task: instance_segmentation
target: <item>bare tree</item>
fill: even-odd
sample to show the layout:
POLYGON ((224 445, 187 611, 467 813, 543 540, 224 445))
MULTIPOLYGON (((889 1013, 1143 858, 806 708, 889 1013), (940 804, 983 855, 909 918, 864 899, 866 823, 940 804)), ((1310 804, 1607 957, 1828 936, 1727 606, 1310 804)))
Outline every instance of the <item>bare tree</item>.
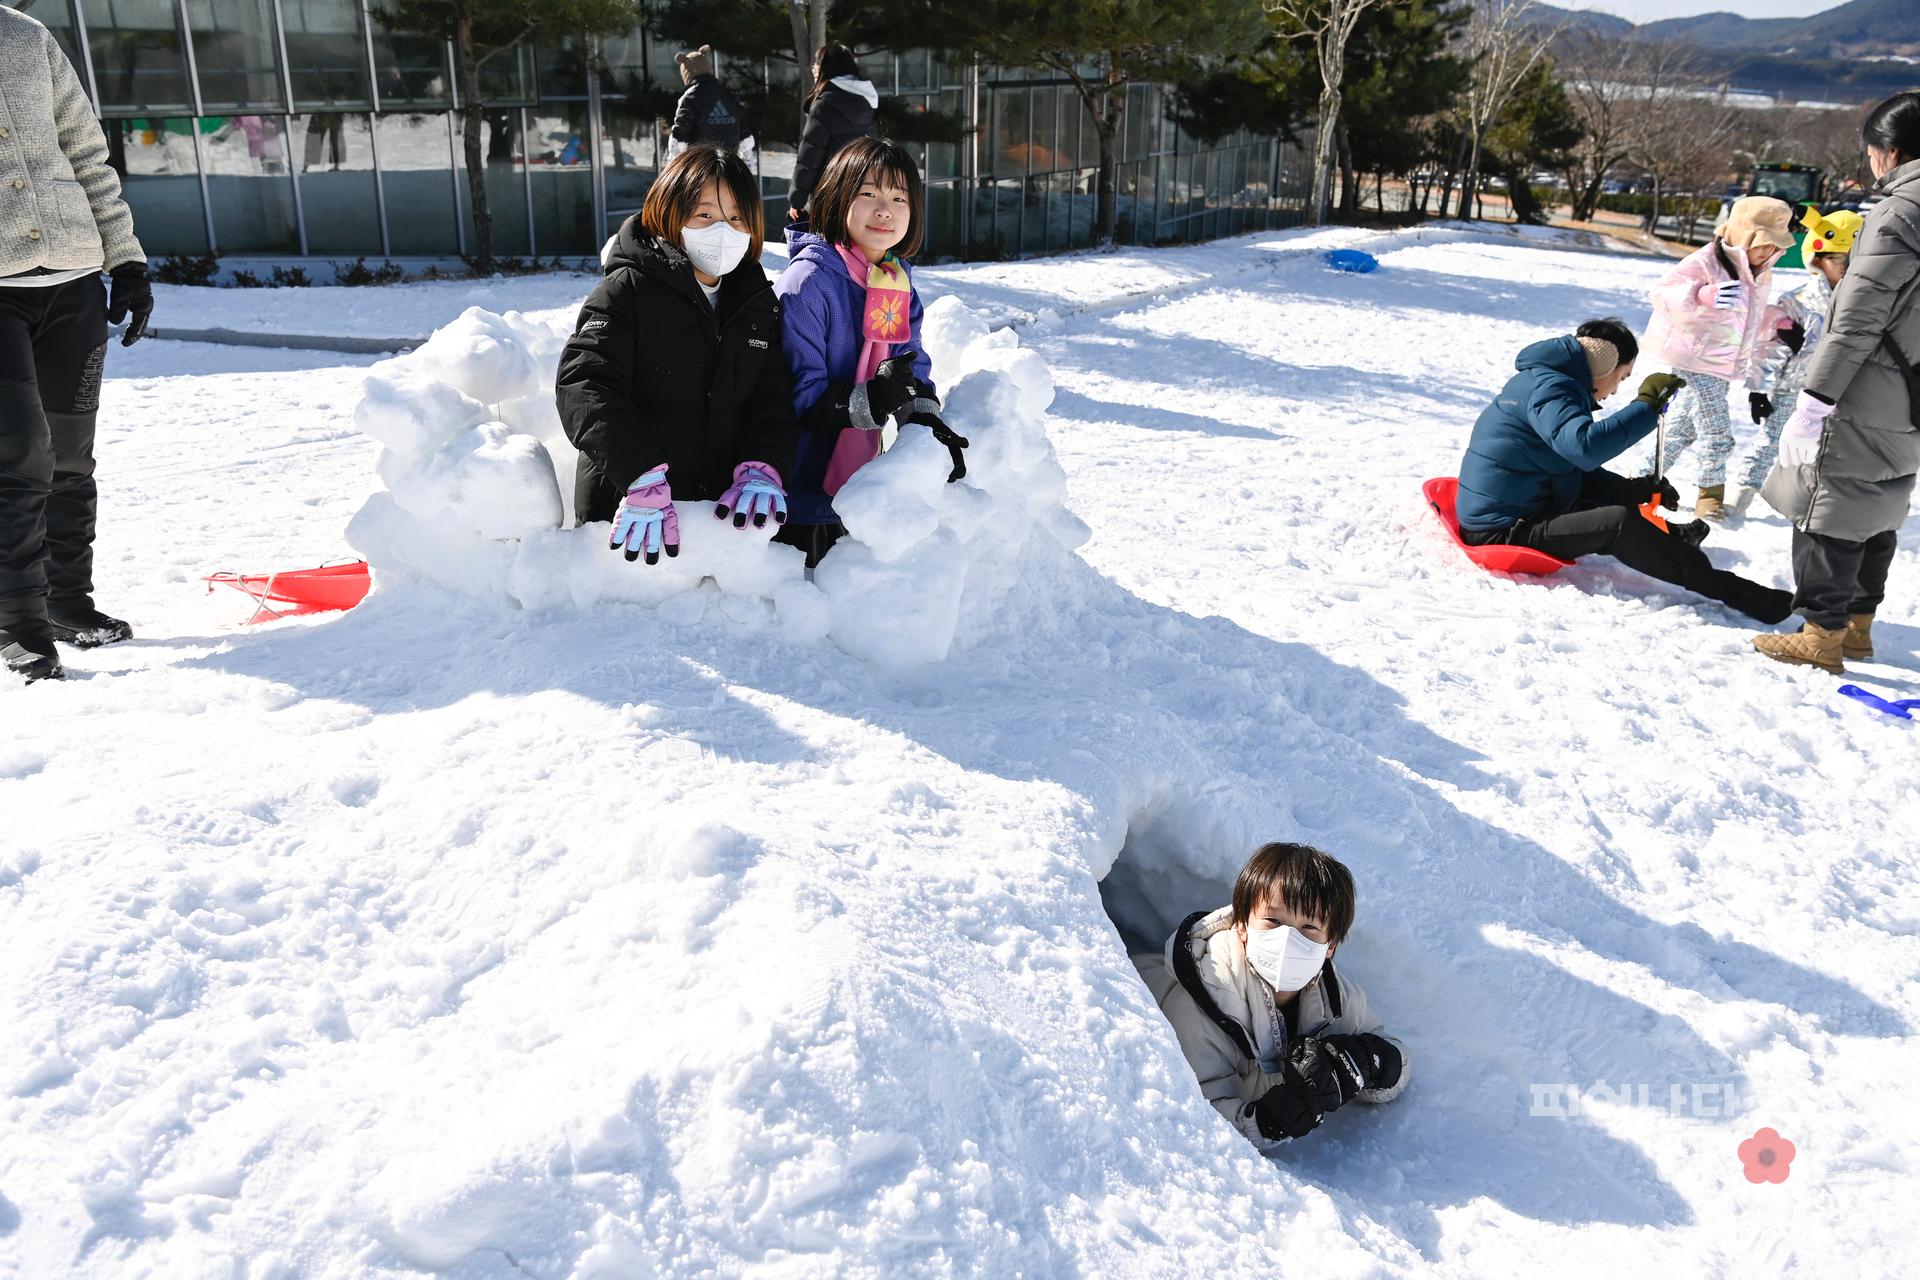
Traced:
POLYGON ((1322 225, 1328 214, 1334 156, 1335 132, 1340 111, 1347 45, 1362 14, 1376 5, 1397 0, 1265 0, 1266 10, 1282 35, 1313 41, 1321 78, 1318 128, 1314 155, 1313 224, 1322 225))
MULTIPOLYGON (((1733 163, 1734 141, 1739 109, 1729 104, 1724 95, 1686 87, 1693 65, 1684 55, 1670 62, 1649 64, 1654 77, 1638 107, 1639 119, 1631 159, 1652 177, 1653 189, 1646 230, 1657 235, 1663 194, 1678 192, 1696 198, 1702 185, 1710 185, 1723 178, 1733 163)), ((1686 211, 1693 212, 1691 199, 1686 211)))
POLYGON ((1576 221, 1593 219, 1607 178, 1620 164, 1647 152, 1645 136, 1653 117, 1652 104, 1689 88, 1690 52, 1679 44, 1616 40, 1588 35, 1566 42, 1558 62, 1565 92, 1585 132, 1568 173, 1576 221))
POLYGON ((1461 54, 1470 63, 1470 76, 1462 99, 1463 137, 1469 152, 1458 217, 1471 217, 1470 203, 1479 187, 1481 153, 1485 136, 1496 124, 1516 89, 1539 62, 1570 19, 1551 29, 1542 24, 1535 0, 1484 0, 1476 5, 1464 33, 1461 54))

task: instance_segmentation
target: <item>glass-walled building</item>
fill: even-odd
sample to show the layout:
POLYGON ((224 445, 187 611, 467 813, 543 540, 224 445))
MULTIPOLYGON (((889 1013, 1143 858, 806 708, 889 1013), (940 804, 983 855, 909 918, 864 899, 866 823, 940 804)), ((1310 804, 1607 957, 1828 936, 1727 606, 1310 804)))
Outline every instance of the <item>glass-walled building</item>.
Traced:
MULTIPOLYGON (((451 47, 443 41, 389 32, 366 0, 14 0, 54 31, 96 104, 143 243, 153 256, 216 253, 224 257, 450 257, 471 253, 475 237, 451 47)), ((485 182, 497 256, 574 256, 592 254, 610 231, 637 209, 666 154, 667 128, 680 85, 671 47, 641 28, 612 41, 540 40, 488 62, 483 71, 485 182)), ((964 141, 915 146, 928 182, 928 256, 1015 257, 1091 244, 1098 141, 1079 97, 1067 82, 914 52, 868 56, 862 70, 904 113, 935 112, 968 126, 964 141)), ((1199 239, 1301 220, 1309 178, 1305 153, 1288 141, 1245 135, 1202 146, 1169 119, 1163 87, 1142 84, 1127 91, 1118 177, 1120 238, 1130 244, 1199 239)), ((771 229, 783 224, 795 149, 763 135, 757 159, 771 229)), ((739 88, 792 89, 791 64, 744 65, 722 59, 721 75, 739 88)))

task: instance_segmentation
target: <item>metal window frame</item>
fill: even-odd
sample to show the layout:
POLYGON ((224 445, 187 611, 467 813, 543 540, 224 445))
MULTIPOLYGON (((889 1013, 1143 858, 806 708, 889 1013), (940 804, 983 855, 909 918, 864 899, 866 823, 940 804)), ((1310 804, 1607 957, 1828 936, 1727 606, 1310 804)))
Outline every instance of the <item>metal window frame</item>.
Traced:
POLYGON ((288 110, 281 131, 285 153, 287 170, 292 186, 297 238, 300 256, 309 256, 309 244, 304 213, 303 200, 297 167, 293 161, 291 125, 294 109, 289 60, 287 51, 282 0, 271 0, 277 50, 280 64, 280 74, 288 110))
POLYGON ((97 117, 101 110, 89 33, 84 10, 84 0, 70 0, 69 9, 73 16, 76 43, 81 53, 83 73, 87 90, 97 117))

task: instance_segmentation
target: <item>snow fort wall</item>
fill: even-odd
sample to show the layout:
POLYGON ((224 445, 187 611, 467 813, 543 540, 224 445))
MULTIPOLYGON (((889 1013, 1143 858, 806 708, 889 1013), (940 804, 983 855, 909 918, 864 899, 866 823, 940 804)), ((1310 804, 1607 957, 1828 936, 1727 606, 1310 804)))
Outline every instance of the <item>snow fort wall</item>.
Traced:
POLYGON ((739 530, 713 518, 708 502, 680 502, 681 555, 647 567, 608 551, 606 522, 575 528, 571 499, 577 454, 565 437, 553 400, 557 361, 571 330, 570 312, 496 315, 473 307, 417 349, 374 366, 354 415, 360 429, 383 446, 376 467, 381 484, 349 525, 349 542, 376 570, 376 591, 422 580, 514 608, 591 608, 606 600, 643 605, 687 624, 716 606, 735 624, 775 626, 793 639, 831 642, 889 671, 905 671, 942 661, 1021 576, 1022 562, 1069 556, 1088 531, 1065 507, 1065 477, 1045 432, 1054 387, 1048 366, 1009 329, 994 330, 954 297, 928 307, 921 335, 945 395, 945 419, 969 441, 966 479, 948 484, 949 454, 927 431, 910 426, 835 497, 848 534, 808 581, 799 551, 770 541, 772 531, 739 530))

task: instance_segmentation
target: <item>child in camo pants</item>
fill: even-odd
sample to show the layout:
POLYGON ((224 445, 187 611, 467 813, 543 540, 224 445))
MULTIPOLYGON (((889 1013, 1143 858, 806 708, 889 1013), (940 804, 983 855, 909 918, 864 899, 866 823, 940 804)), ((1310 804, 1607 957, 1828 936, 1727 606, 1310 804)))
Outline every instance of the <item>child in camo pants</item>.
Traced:
POLYGON ((1731 381, 1739 379, 1752 390, 1760 387, 1765 371, 1765 352, 1785 320, 1780 310, 1769 303, 1772 262, 1795 241, 1789 229, 1791 209, 1773 197, 1749 196, 1735 202, 1727 220, 1709 244, 1685 258, 1652 292, 1654 315, 1644 344, 1687 382, 1668 415, 1664 472, 1697 437, 1703 443, 1696 516, 1716 520, 1723 518, 1726 467, 1735 445, 1727 407, 1731 381))
POLYGON ((1826 216, 1810 208, 1802 221, 1809 228, 1804 248, 1810 269, 1810 280, 1783 294, 1777 302, 1792 325, 1780 332, 1780 344, 1767 371, 1767 385, 1755 399, 1756 420, 1761 422, 1762 436, 1735 470, 1737 485, 1729 506, 1738 514, 1745 514, 1776 459, 1781 432, 1805 383, 1806 373, 1819 346, 1833 292, 1847 268, 1853 241, 1865 220, 1856 212, 1841 210, 1826 216))

